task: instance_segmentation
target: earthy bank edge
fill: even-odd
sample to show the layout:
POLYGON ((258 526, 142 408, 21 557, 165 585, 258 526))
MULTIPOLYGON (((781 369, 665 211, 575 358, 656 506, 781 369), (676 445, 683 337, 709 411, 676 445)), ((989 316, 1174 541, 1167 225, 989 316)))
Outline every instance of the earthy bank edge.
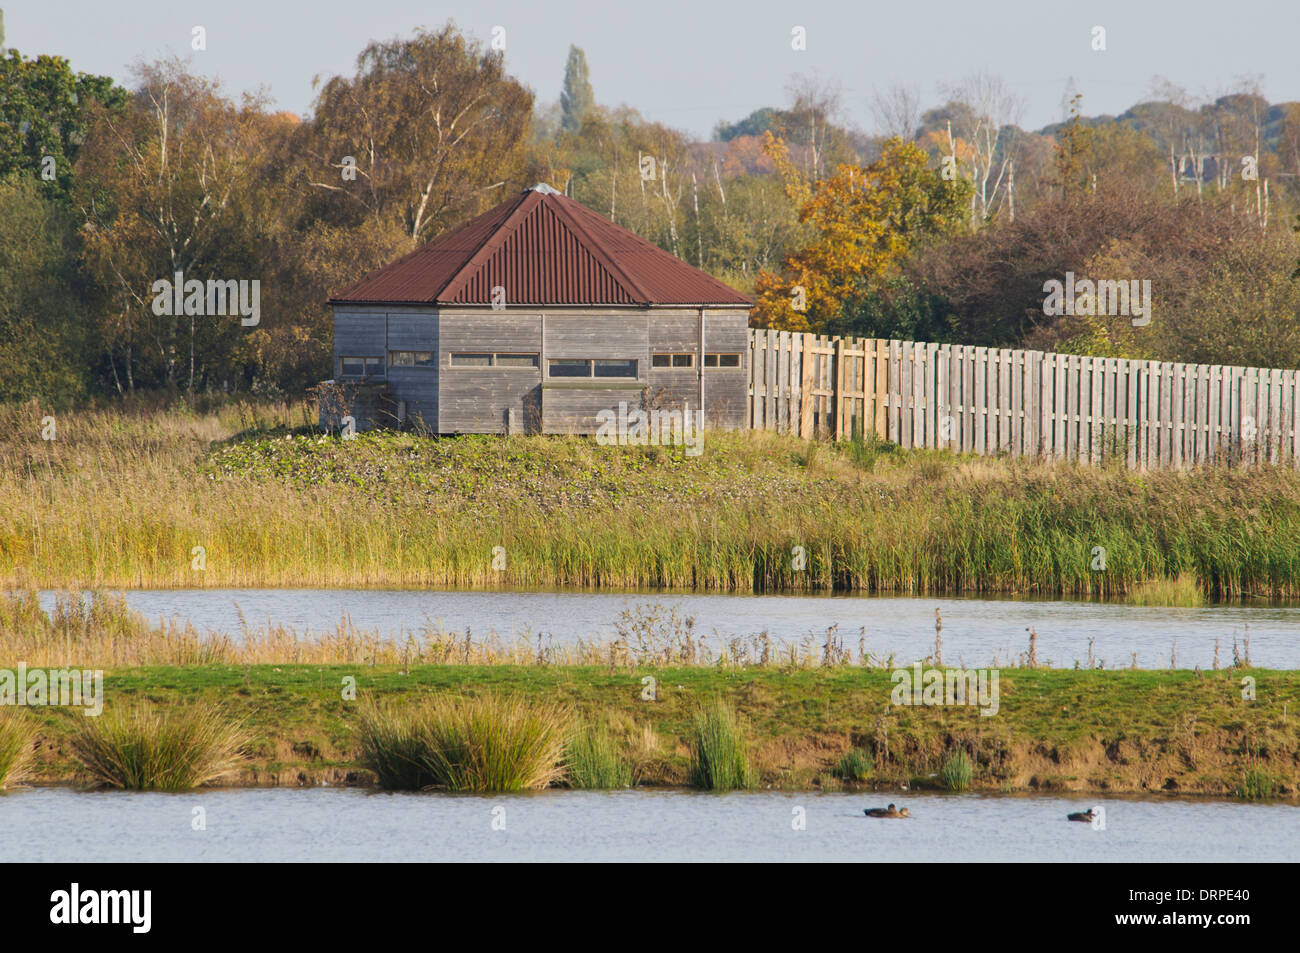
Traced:
MULTIPOLYGON (((244 786, 374 785, 374 777, 356 765, 358 707, 367 700, 412 701, 444 694, 516 693, 569 707, 581 723, 607 725, 631 758, 640 785, 678 785, 688 783, 692 722, 702 706, 717 698, 734 707, 751 747, 759 786, 790 790, 853 788, 836 776, 846 752, 861 752, 862 788, 942 788, 941 770, 959 750, 971 759, 970 790, 1257 796, 1262 784, 1275 797, 1294 800, 1300 795, 1300 672, 1259 670, 1201 672, 1001 670, 999 714, 983 718, 975 706, 899 706, 890 704, 890 672, 855 669, 720 671, 685 668, 620 670, 592 667, 467 666, 379 667, 291 665, 215 666, 123 668, 105 674, 106 708, 146 702, 162 710, 191 704, 218 709, 248 733, 245 766, 221 783, 244 786), (345 676, 356 677, 357 702, 341 699, 345 676), (656 678, 658 701, 641 699, 647 674, 656 678), (1254 678, 1255 700, 1243 699, 1242 677, 1254 678)), ((76 709, 30 708, 38 730, 34 783, 81 784, 69 741, 83 714, 76 709)))
POLYGON ((702 455, 688 457, 680 447, 605 447, 585 438, 476 436, 435 439, 412 434, 368 433, 348 441, 315 432, 307 405, 218 405, 202 413, 187 409, 79 412, 58 416, 57 440, 41 440, 42 408, 33 404, 0 408, 0 587, 548 587, 665 588, 739 592, 818 589, 1121 596, 1144 602, 1213 598, 1300 596, 1300 473, 1288 467, 1141 473, 1003 458, 960 457, 945 451, 903 451, 889 444, 810 442, 770 433, 708 433, 702 455), (1182 595, 1159 589, 1182 577, 1182 595))

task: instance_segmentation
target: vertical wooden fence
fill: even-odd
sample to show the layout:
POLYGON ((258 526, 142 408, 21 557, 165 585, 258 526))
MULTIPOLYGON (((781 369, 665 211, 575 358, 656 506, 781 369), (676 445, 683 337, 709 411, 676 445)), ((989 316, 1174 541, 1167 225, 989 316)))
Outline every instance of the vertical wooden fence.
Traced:
POLYGON ((1132 468, 1178 468, 1219 462, 1300 464, 1300 371, 1187 364, 891 340, 850 338, 750 329, 750 427, 838 439, 872 433, 906 447, 948 448, 960 452, 1058 458, 1098 463, 1119 459, 1132 468))

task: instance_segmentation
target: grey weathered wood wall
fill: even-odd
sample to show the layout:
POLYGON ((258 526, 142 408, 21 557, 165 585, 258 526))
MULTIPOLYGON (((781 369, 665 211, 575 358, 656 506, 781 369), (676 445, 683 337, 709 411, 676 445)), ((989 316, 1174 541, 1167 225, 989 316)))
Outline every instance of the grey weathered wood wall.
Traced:
POLYGON ((961 452, 1063 459, 1097 463, 1116 461, 1133 468, 1178 468, 1219 462, 1300 464, 1300 371, 1175 363, 877 339, 843 338, 750 329, 749 420, 753 428, 840 439, 869 432, 907 447, 946 448, 961 452))
MULTIPOLYGON (((620 401, 639 406, 643 389, 659 408, 699 407, 703 395, 706 426, 731 429, 748 426, 748 310, 744 308, 643 308, 517 309, 499 312, 486 307, 446 308, 351 305, 334 309, 334 373, 341 376, 340 357, 367 357, 383 362, 383 369, 370 383, 387 386, 388 397, 404 409, 407 423, 437 433, 502 433, 510 426, 553 433, 594 433, 600 410, 616 410, 620 401), (548 361, 553 358, 636 360, 637 378, 585 382, 549 376, 548 361), (462 352, 531 355, 538 361, 534 367, 455 365, 451 355, 462 352), (436 356, 431 366, 395 366, 390 359, 393 351, 430 352, 436 356), (688 369, 654 367, 655 354, 690 353, 694 361, 688 369), (740 367, 704 365, 706 353, 740 354, 740 367)), ((358 415, 357 425, 361 430, 373 425, 366 415, 358 415)))

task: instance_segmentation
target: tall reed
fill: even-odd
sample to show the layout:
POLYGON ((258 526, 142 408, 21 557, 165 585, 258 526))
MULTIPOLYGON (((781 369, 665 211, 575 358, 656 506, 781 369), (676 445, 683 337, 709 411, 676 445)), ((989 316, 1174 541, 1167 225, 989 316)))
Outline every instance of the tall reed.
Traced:
POLYGON ((1012 459, 975 459, 915 451, 877 452, 852 441, 811 445, 782 434, 710 433, 703 455, 689 458, 657 447, 606 447, 581 438, 472 436, 438 439, 409 434, 366 433, 346 441, 312 432, 297 407, 210 408, 194 413, 154 409, 60 414, 58 441, 41 441, 29 406, 0 409, 0 584, 52 586, 533 586, 674 587, 730 591, 833 588, 904 592, 1003 592, 1119 596, 1146 581, 1190 573, 1207 597, 1300 596, 1300 474, 1288 466, 1139 473, 1012 459), (494 569, 491 554, 500 545, 510 555, 505 571, 494 569), (789 555, 793 546, 805 547, 808 566, 796 570, 789 555), (1092 569, 1098 547, 1107 553, 1105 572, 1092 569), (194 546, 209 554, 204 569, 195 569, 194 546))

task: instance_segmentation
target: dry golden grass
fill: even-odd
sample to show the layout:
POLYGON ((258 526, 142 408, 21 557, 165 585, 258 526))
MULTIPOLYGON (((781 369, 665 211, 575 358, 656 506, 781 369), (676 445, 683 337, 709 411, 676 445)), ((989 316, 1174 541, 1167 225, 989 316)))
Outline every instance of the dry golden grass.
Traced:
POLYGON ((1193 607, 1203 605, 1206 600, 1194 575, 1186 572, 1180 574, 1174 579, 1161 578, 1140 583, 1129 592, 1125 601, 1132 605, 1145 606, 1164 606, 1193 607))

